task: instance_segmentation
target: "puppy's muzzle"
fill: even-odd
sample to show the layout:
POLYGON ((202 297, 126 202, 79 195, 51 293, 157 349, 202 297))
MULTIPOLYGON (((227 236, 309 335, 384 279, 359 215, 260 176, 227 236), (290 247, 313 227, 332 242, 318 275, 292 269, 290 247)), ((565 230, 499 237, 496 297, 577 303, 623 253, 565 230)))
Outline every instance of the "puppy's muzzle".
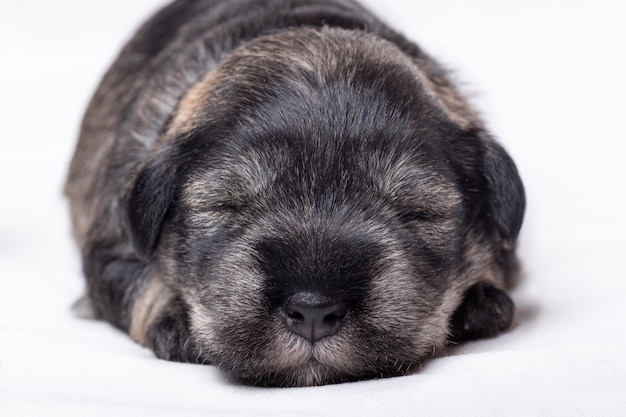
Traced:
POLYGON ((289 297, 282 308, 281 313, 286 327, 292 332, 304 338, 313 344, 323 338, 337 333, 341 327, 348 312, 345 305, 319 293, 299 292, 289 297))

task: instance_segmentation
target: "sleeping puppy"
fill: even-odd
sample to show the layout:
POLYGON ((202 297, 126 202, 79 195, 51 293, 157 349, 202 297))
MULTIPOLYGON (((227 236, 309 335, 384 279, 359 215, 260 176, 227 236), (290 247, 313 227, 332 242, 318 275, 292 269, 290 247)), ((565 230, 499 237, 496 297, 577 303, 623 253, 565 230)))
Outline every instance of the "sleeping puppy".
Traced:
POLYGON ((490 135, 436 61, 351 0, 178 0, 161 10, 138 30, 105 76, 87 110, 67 182, 75 237, 81 250, 89 304, 95 317, 112 323, 163 359, 215 364, 237 380, 258 385, 307 386, 405 374, 419 362, 450 342, 495 335, 510 325, 514 308, 505 291, 516 269, 514 250, 525 207, 524 189, 512 160, 490 135))

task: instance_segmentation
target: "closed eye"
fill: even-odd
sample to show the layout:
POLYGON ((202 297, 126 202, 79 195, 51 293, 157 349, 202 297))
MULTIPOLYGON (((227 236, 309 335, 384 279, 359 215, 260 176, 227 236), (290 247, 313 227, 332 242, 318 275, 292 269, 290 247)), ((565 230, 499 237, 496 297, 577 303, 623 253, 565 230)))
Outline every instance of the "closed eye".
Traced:
POLYGON ((242 201, 225 201, 223 202, 215 202, 211 204, 207 205, 207 209, 214 212, 227 214, 232 213, 236 213, 240 212, 245 209, 246 202, 242 201))
POLYGON ((398 219, 403 223, 426 222, 430 222, 435 221, 441 218, 441 215, 433 211, 425 209, 418 209, 420 210, 412 209, 403 209, 398 214, 398 219))

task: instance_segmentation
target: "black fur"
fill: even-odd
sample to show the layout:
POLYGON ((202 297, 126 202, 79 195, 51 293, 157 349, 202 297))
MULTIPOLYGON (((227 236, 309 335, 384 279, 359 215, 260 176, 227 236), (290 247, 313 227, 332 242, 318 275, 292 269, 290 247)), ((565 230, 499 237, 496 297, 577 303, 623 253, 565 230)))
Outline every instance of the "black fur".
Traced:
POLYGON ((195 362, 202 363, 208 360, 198 351, 198 347, 189 332, 189 325, 188 312, 184 304, 181 300, 178 299, 173 301, 171 307, 161 315, 155 323, 150 328, 147 335, 151 348, 158 357, 167 360, 182 362, 195 362))
MULTIPOLYGON (((122 212, 122 218, 131 242, 137 254, 143 259, 149 259, 153 253, 158 241, 167 212, 174 200, 178 167, 175 154, 174 156, 150 158, 147 164, 141 168, 133 182, 131 187, 124 195, 121 206, 122 212)), ((165 149, 171 151, 170 147, 165 149)))
POLYGON ((507 294, 503 291, 492 286, 483 284, 477 284, 467 291, 461 304, 453 316, 451 325, 452 341, 460 342, 461 341, 493 336, 506 329, 510 326, 513 317, 514 309, 514 304, 507 294))

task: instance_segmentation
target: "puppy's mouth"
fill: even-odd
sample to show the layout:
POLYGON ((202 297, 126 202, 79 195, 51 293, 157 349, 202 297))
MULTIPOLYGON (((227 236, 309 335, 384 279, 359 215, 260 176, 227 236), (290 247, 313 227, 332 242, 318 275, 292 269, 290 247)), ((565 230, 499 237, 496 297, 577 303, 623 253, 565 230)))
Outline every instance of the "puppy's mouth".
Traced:
POLYGON ((278 366, 284 369, 311 366, 336 367, 338 363, 344 364, 349 360, 343 352, 341 345, 348 342, 338 335, 328 336, 316 341, 295 335, 290 334, 277 339, 277 346, 269 352, 273 355, 274 360, 278 366))
POLYGON ((244 348, 233 345, 223 345, 223 349, 210 355, 210 360, 233 379, 248 385, 275 387, 300 387, 342 383, 360 380, 405 375, 413 369, 413 364, 419 362, 418 358, 408 356, 390 344, 388 349, 383 351, 376 345, 369 345, 359 336, 364 330, 352 323, 345 323, 337 333, 318 339, 312 344, 310 339, 294 333, 275 321, 273 326, 266 328, 264 340, 256 345, 249 340, 244 348))
POLYGON ((362 367, 355 359, 360 356, 350 348, 349 338, 344 335, 338 334, 328 336, 314 342, 290 332, 284 330, 276 332, 273 339, 262 352, 258 351, 254 356, 240 357, 229 357, 220 355, 216 362, 225 371, 236 379, 250 385, 265 386, 296 387, 311 386, 352 381, 358 379, 362 367))
POLYGON ((343 383, 366 379, 404 375, 412 369, 413 363, 399 363, 394 367, 368 366, 362 352, 357 352, 351 344, 342 339, 339 335, 324 338, 313 344, 302 338, 291 344, 269 351, 271 356, 262 361, 255 364, 248 362, 249 366, 233 369, 231 375, 243 383, 259 386, 284 387, 301 387, 343 383))
POLYGON ((325 347, 322 347, 323 343, 312 344, 303 339, 296 348, 290 347, 281 351, 280 349, 271 352, 272 358, 259 365, 256 369, 250 368, 239 373, 235 372, 235 377, 253 385, 262 386, 271 386, 294 387, 311 386, 351 381, 358 379, 355 373, 356 369, 351 369, 350 373, 346 373, 347 359, 338 357, 337 353, 325 347))

